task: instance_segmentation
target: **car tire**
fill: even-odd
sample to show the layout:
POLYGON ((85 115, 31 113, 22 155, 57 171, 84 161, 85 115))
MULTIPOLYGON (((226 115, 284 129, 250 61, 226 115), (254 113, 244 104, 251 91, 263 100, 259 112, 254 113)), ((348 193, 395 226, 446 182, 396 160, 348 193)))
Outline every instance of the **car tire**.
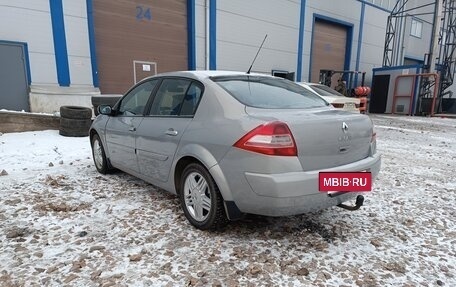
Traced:
POLYGON ((96 168, 99 173, 104 174, 108 173, 110 170, 109 162, 106 156, 103 145, 100 138, 98 134, 95 134, 92 138, 91 144, 92 150, 92 154, 94 162, 96 168))
POLYGON ((60 109, 60 115, 62 118, 75 119, 91 119, 92 117, 92 111, 91 109, 86 107, 72 106, 61 106, 60 109))
POLYGON ((186 217, 191 224, 197 228, 203 230, 214 230, 219 229, 227 225, 228 221, 223 203, 223 199, 215 182, 205 167, 197 163, 190 163, 184 170, 181 179, 179 196, 182 208, 186 217))
POLYGON ((91 119, 76 119, 64 118, 60 117, 60 123, 59 134, 63 136, 76 137, 83 137, 88 136, 89 130, 92 123, 91 119))

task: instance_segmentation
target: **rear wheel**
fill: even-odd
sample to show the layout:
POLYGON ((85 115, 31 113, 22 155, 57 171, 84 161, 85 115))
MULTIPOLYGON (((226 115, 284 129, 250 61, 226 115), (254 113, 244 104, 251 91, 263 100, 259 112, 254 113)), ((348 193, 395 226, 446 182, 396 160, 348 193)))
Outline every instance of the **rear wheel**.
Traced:
POLYGON ((92 139, 92 151, 94 162, 96 168, 100 173, 105 174, 109 171, 108 161, 101 141, 98 134, 95 134, 92 139))
POLYGON ((207 170, 201 165, 196 163, 192 163, 185 168, 182 175, 179 195, 184 214, 191 224, 201 230, 216 229, 220 228, 226 225, 228 221, 223 205, 223 199, 215 182, 207 170))

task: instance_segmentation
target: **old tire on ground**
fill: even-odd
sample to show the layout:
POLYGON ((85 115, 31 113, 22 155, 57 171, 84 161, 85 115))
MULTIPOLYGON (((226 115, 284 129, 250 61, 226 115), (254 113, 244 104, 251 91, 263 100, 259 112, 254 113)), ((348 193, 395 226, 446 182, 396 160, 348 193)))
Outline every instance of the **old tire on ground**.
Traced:
POLYGON ((223 203, 223 199, 215 182, 207 170, 201 165, 197 163, 191 163, 184 170, 181 179, 179 196, 182 208, 186 217, 192 225, 201 230, 212 230, 224 227, 228 222, 223 203))
POLYGON ((91 119, 76 119, 62 118, 61 116, 60 121, 60 125, 59 134, 64 136, 77 137, 81 137, 88 136, 90 127, 92 122, 91 119))
POLYGON ((103 145, 98 134, 95 134, 92 139, 91 143, 92 151, 93 158, 96 169, 102 174, 107 174, 110 170, 110 168, 109 163, 104 150, 103 145))
POLYGON ((92 115, 92 111, 91 109, 86 107, 72 106, 61 106, 60 109, 60 115, 62 118, 75 119, 91 119, 92 115))

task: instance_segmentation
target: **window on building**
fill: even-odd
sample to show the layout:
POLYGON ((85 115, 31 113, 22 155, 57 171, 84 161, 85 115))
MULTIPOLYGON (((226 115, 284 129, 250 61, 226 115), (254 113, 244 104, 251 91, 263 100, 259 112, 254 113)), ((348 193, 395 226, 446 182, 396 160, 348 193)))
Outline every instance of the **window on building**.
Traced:
POLYGON ((420 38, 421 38, 422 34, 422 29, 423 23, 420 21, 416 19, 412 19, 411 22, 411 30, 410 35, 413 36, 420 38))
POLYGON ((395 6, 397 1, 391 0, 367 0, 367 2, 369 2, 375 5, 376 6, 389 10, 393 10, 394 6, 395 6))

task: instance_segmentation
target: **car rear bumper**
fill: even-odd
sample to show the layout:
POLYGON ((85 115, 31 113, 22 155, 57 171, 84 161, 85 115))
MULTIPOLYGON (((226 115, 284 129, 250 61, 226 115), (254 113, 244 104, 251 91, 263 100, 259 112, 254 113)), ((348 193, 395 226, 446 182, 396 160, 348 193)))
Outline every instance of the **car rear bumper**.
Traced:
POLYGON ((379 154, 372 156, 357 162, 329 169, 304 172, 293 172, 277 174, 272 174, 244 173, 246 182, 251 188, 250 192, 246 191, 236 193, 234 200, 241 211, 249 213, 271 216, 283 216, 300 214, 325 208, 336 205, 356 197, 360 193, 352 192, 346 193, 333 197, 329 197, 327 193, 319 192, 318 185, 318 180, 319 172, 326 171, 340 172, 369 171, 372 175, 373 182, 379 172, 381 164, 381 158, 379 154))

